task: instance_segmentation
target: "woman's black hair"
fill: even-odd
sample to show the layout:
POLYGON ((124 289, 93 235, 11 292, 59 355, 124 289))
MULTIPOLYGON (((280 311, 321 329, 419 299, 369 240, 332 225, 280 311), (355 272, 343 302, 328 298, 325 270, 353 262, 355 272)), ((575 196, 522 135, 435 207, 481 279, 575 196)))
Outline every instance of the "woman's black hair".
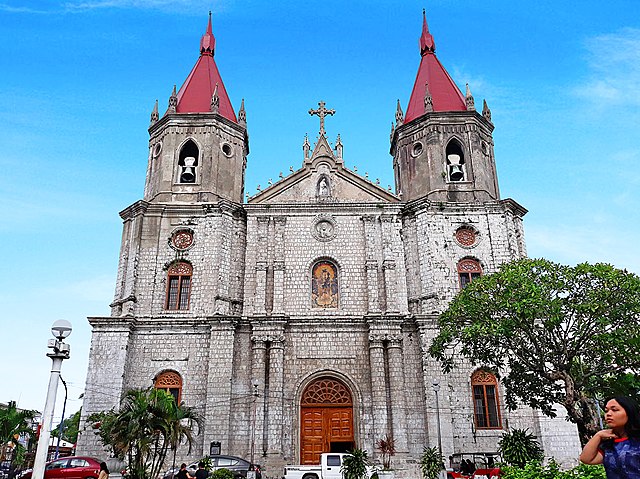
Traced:
POLYGON ((637 401, 631 397, 623 396, 613 396, 615 397, 608 398, 606 402, 613 400, 619 403, 621 407, 625 410, 628 420, 624 427, 627 437, 640 438, 640 407, 637 401))
POLYGON ((109 474, 109 470, 106 463, 105 462, 101 462, 100 465, 100 470, 102 470, 109 474))

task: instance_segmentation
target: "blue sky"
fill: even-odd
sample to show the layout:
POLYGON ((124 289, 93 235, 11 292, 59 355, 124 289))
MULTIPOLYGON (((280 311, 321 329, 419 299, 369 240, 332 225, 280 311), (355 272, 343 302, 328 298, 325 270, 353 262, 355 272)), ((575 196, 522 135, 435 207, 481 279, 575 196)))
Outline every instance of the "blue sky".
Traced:
POLYGON ((640 2, 633 0, 563 2, 553 1, 469 0, 310 2, 111 0, 26 1, 0 0, 0 156, 1 245, 7 256, 0 281, 2 390, 0 401, 18 400, 20 406, 42 410, 51 362, 45 355, 50 324, 59 317, 73 322, 72 355, 62 368, 69 387, 69 413, 80 408, 91 333, 85 317, 108 315, 114 289, 121 230, 118 212, 142 197, 146 167, 149 115, 157 98, 163 112, 174 83, 181 85, 197 59, 200 36, 205 32, 208 11, 213 9, 213 27, 217 42, 215 58, 236 111, 244 97, 247 113, 251 152, 248 158, 247 192, 301 165, 304 134, 314 143, 319 122, 306 113, 322 99, 337 113, 325 123, 330 140, 341 134, 346 164, 388 185, 394 181, 388 140, 397 98, 406 109, 420 59, 418 46, 423 6, 436 42, 438 57, 461 88, 468 82, 479 106, 485 97, 493 113, 495 149, 502 198, 511 197, 530 210, 524 220, 529 255, 569 264, 604 261, 640 274, 638 195, 640 184, 640 2))

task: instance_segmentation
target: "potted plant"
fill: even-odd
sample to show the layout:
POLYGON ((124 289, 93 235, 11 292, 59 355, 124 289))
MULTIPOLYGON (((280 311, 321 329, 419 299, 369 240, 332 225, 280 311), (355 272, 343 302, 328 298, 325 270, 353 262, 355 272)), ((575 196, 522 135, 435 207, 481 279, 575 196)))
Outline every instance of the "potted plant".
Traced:
POLYGON ((370 470, 370 461, 366 450, 356 448, 348 453, 350 455, 344 456, 341 468, 341 472, 344 479, 368 479, 370 470))
POLYGON ((441 473, 444 469, 444 459, 437 447, 428 448, 426 446, 420 459, 420 467, 424 479, 438 479, 441 475, 441 473))
POLYGON ((379 479, 392 479, 394 476, 394 472, 391 468, 391 459, 396 453, 395 445, 393 436, 387 434, 376 442, 375 446, 377 451, 380 453, 382 462, 382 470, 378 471, 378 475, 379 479))

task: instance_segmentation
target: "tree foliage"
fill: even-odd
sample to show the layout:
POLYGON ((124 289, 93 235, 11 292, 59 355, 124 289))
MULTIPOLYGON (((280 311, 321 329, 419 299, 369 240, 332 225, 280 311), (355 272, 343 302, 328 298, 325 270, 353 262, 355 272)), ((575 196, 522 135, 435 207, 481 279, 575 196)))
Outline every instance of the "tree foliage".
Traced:
POLYGON ((395 441, 392 435, 387 434, 382 438, 376 441, 375 447, 377 451, 381 454, 383 467, 383 470, 391 470, 391 459, 396 453, 395 441))
POLYGON ((151 388, 140 390, 130 390, 125 394, 119 409, 91 415, 88 420, 96 425, 96 431, 103 443, 111 448, 115 456, 127 463, 127 479, 146 479, 158 477, 169 448, 174 450, 185 440, 190 454, 195 429, 201 427, 201 417, 192 409, 183 404, 177 405, 172 395, 162 390, 151 388))
MULTIPOLYGON (((64 420, 62 426, 62 434, 61 439, 75 444, 77 442, 77 438, 79 430, 79 424, 80 420, 81 410, 79 410, 70 417, 64 420)), ((50 432, 52 437, 58 437, 60 434, 60 424, 50 432)))
POLYGON ((543 464, 539 461, 531 461, 522 467, 508 466, 501 466, 501 479, 606 479, 605 471, 602 465, 592 466, 582 464, 571 469, 567 470, 562 470, 552 458, 547 464, 543 464))
POLYGON ((508 432, 504 433, 502 437, 498 443, 499 451, 504 462, 512 466, 523 467, 530 461, 542 461, 544 457, 543 450, 536 437, 526 429, 513 429, 508 432))
POLYGON ((433 447, 429 448, 425 447, 420 459, 420 468, 424 479, 437 479, 440 473, 444 468, 444 458, 437 447, 433 447))
POLYGON ((9 445, 12 451, 12 461, 15 465, 19 465, 24 462, 25 454, 25 450, 18 440, 21 435, 33 435, 32 422, 37 414, 36 410, 24 410, 17 408, 15 401, 9 401, 7 405, 0 406, 0 444, 5 445, 9 445))
POLYGON ((502 380, 506 390, 506 406, 512 410, 520 402, 539 409, 548 416, 555 416, 554 404, 562 404, 567 410, 569 419, 577 424, 581 439, 584 443, 599 428, 593 399, 618 382, 640 373, 640 277, 606 264, 580 264, 574 267, 559 265, 543 259, 524 259, 502 265, 498 272, 475 280, 460 292, 439 319, 440 332, 430 347, 430 355, 441 361, 445 373, 453 369, 457 356, 463 356, 475 364, 503 375, 502 380))
POLYGON ((344 479, 367 479, 369 468, 371 464, 367 451, 362 449, 357 448, 349 452, 349 456, 344 456, 341 471, 344 479))

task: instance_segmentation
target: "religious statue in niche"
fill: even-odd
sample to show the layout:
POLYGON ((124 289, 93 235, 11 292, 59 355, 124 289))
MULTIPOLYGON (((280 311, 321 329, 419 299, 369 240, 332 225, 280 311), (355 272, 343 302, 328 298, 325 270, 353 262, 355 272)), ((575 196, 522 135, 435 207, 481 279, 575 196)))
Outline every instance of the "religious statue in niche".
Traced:
POLYGON ((330 192, 329 183, 326 177, 323 177, 319 180, 318 185, 318 196, 325 197, 330 196, 330 192))
POLYGON ((312 272, 312 308, 338 308, 338 284, 337 269, 331 262, 325 261, 321 261, 314 266, 312 272))

